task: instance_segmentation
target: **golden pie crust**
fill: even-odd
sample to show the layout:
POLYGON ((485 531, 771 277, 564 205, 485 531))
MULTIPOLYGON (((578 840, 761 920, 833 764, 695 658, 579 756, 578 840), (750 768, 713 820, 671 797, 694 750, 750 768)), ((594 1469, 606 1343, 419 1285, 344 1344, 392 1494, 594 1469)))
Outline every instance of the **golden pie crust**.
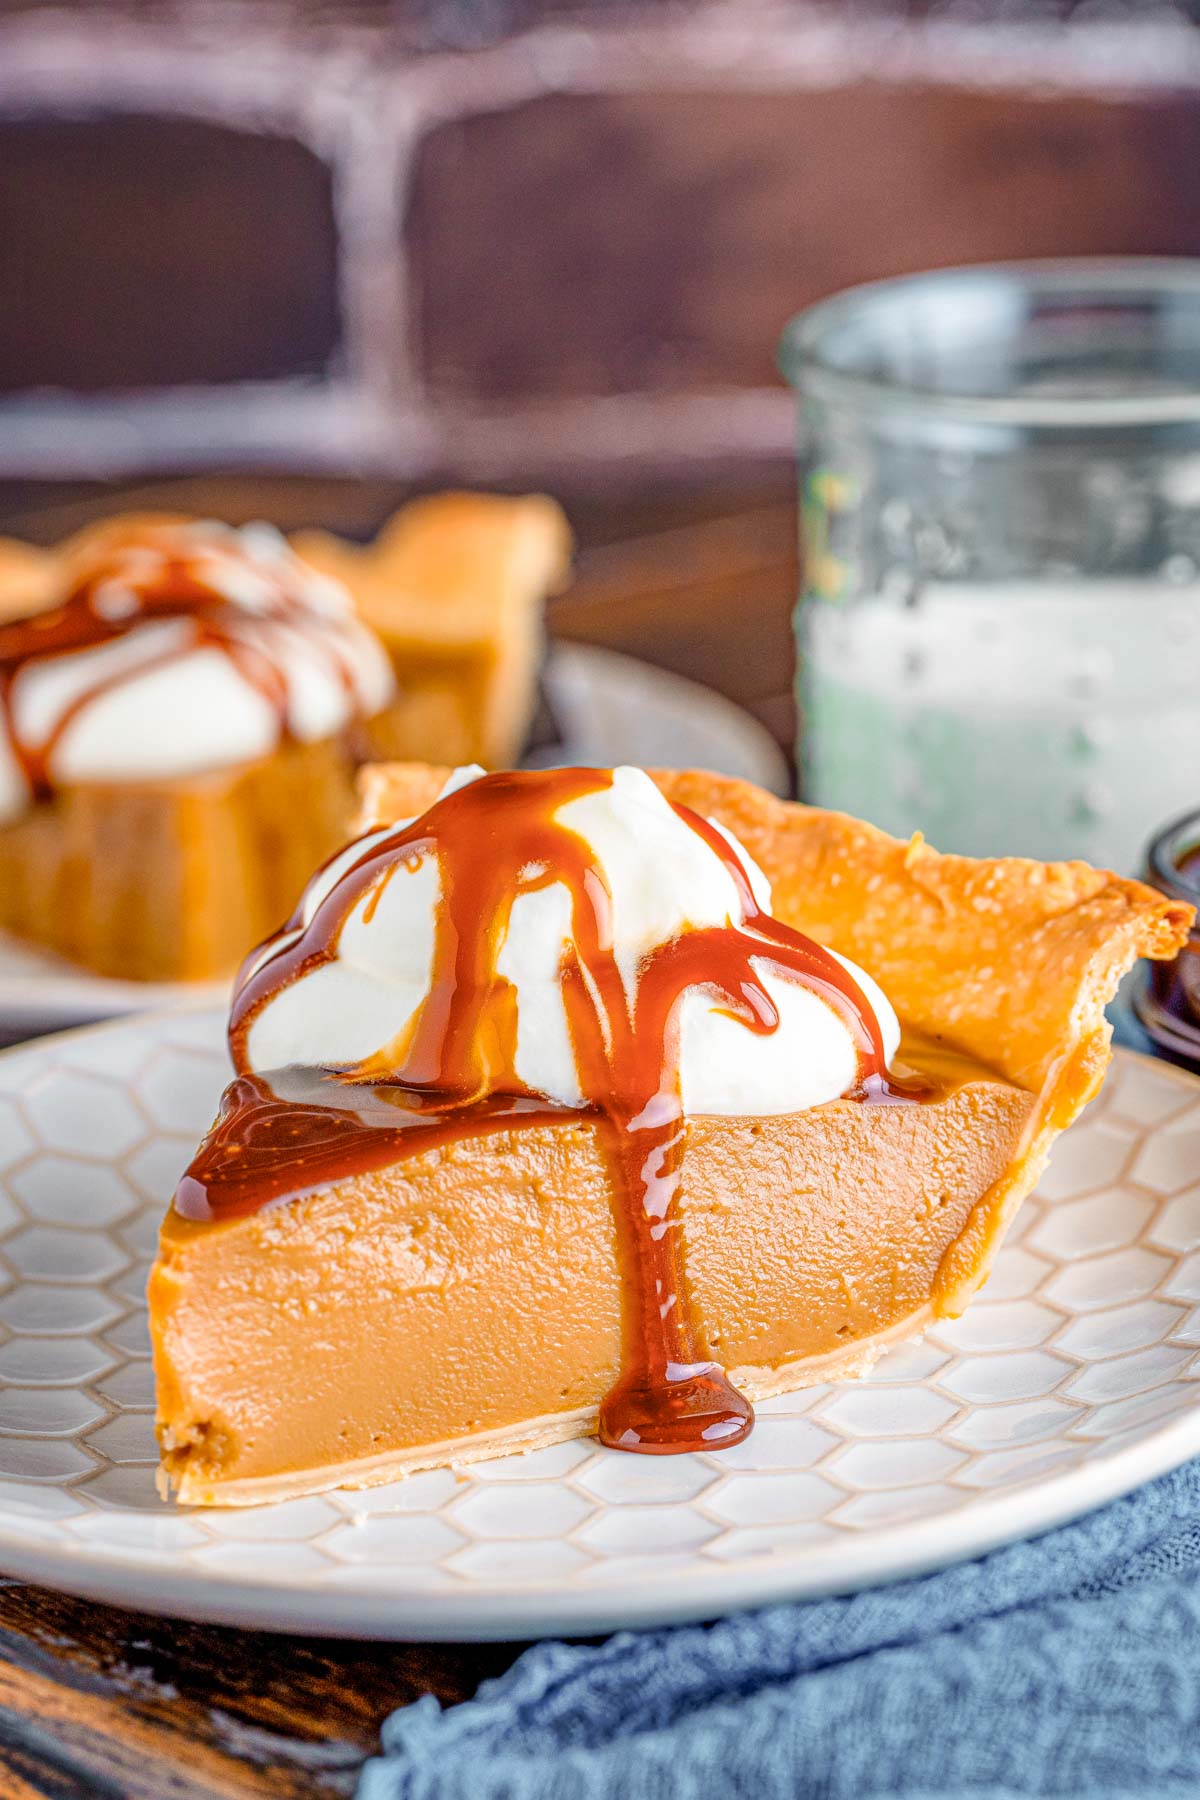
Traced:
MULTIPOLYGON (((907 846, 843 816, 780 802, 744 783, 691 772, 654 776, 665 793, 734 829, 774 882, 775 914, 858 961, 882 982, 907 1028, 902 1058, 944 1083, 944 1098, 915 1107, 870 1107, 845 1099, 782 1118, 692 1118, 687 1127, 682 1206, 689 1280, 711 1354, 751 1398, 864 1371, 889 1341, 919 1334, 932 1318, 959 1312, 985 1276, 1006 1225, 1042 1167, 1050 1144, 1100 1084, 1110 1051, 1103 1007, 1133 957, 1172 955, 1186 936, 1190 909, 1087 866, 942 857, 917 840, 907 846)), ((589 1432, 620 1360, 620 1290, 607 1165, 589 1120, 574 1118, 459 1142, 242 1219, 200 1226, 169 1212, 149 1288, 164 1478, 187 1503, 238 1505, 387 1480, 407 1471, 537 1446, 589 1432)), ((412 765, 365 771, 366 823, 419 814, 437 795, 447 771, 412 765)))
POLYGON ((409 503, 386 524, 372 544, 360 547, 323 532, 299 532, 290 540, 298 556, 348 586, 365 621, 373 627, 391 652, 405 699, 399 726, 406 744, 397 754, 458 765, 477 762, 491 769, 517 761, 533 715, 542 649, 542 619, 544 598, 566 582, 572 539, 561 507, 545 496, 510 497, 452 492, 409 503))

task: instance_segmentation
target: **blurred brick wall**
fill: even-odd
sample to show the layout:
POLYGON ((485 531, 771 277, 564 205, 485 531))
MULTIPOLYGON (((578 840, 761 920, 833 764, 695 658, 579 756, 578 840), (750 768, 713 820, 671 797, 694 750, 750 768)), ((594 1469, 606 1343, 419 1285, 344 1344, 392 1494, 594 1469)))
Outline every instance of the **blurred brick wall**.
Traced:
POLYGON ((494 401, 648 390, 684 393, 769 386, 779 328, 797 306, 855 281, 946 262, 1103 251, 1200 250, 1200 107, 1192 96, 1158 95, 1153 104, 1117 99, 1041 97, 855 81, 812 92, 669 92, 545 95, 503 111, 474 112, 433 128, 417 148, 406 234, 414 291, 413 346, 423 384, 432 396, 494 401))
POLYGON ((186 118, 115 112, 90 118, 41 116, 0 118, 0 238, 9 274, 0 293, 0 393, 51 386, 81 392, 228 383, 327 370, 340 342, 337 232, 332 199, 332 170, 312 150, 286 137, 260 135, 186 118))
POLYGON ((413 478, 434 471, 492 480, 784 460, 790 409, 772 368, 778 331, 795 307, 852 281, 934 264, 1005 256, 1113 252, 1200 253, 1200 34, 1177 6, 1091 7, 821 7, 798 0, 649 0, 617 6, 534 0, 430 0, 418 5, 168 5, 0 6, 0 477, 116 475, 218 465, 413 478))

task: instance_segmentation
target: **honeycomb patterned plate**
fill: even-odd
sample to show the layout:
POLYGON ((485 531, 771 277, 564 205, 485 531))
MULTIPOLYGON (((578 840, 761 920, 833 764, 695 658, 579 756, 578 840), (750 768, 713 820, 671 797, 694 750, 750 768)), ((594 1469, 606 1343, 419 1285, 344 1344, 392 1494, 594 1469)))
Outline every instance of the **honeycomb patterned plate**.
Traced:
POLYGON ((331 1634, 426 1638, 513 1637, 588 1632, 705 1616, 768 1600, 842 1590, 932 1568, 1072 1517, 1200 1451, 1200 1080, 1123 1051, 1100 1098, 1060 1146, 1038 1194, 1027 1203, 984 1293, 964 1319, 887 1355, 867 1382, 815 1388, 763 1404, 755 1433, 734 1451, 668 1459, 624 1457, 585 1441, 376 1488, 243 1511, 182 1510, 157 1501, 144 1284, 164 1200, 213 1110, 226 1073, 220 1014, 191 1010, 127 1019, 0 1056, 0 1569, 79 1594, 185 1616, 331 1634))

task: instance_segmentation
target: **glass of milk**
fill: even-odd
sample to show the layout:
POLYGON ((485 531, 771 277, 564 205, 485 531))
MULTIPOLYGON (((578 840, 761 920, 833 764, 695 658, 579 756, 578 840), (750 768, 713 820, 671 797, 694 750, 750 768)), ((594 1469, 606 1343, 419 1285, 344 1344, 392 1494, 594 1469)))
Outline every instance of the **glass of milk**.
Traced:
POLYGON ((1151 825, 1200 801, 1200 262, 1140 259, 1003 265, 946 271, 853 289, 802 314, 788 328, 781 356, 800 399, 805 585, 797 615, 803 794, 813 802, 865 816, 898 836, 921 830, 939 849, 1086 860, 1133 873, 1151 825))

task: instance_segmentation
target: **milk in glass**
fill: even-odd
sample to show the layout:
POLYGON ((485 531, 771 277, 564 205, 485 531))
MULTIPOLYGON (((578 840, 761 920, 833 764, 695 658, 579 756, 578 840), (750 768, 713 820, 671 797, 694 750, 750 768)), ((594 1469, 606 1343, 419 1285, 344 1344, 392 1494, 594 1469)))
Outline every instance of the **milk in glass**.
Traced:
POLYGON ((858 595, 850 606, 811 601, 800 610, 802 753, 806 799, 866 818, 899 836, 910 833, 915 819, 936 847, 978 855, 1018 854, 1047 859, 1077 857, 1124 872, 1136 871, 1149 824, 1187 810, 1200 795, 1200 584, 1131 579, 928 584, 911 600, 858 595))

